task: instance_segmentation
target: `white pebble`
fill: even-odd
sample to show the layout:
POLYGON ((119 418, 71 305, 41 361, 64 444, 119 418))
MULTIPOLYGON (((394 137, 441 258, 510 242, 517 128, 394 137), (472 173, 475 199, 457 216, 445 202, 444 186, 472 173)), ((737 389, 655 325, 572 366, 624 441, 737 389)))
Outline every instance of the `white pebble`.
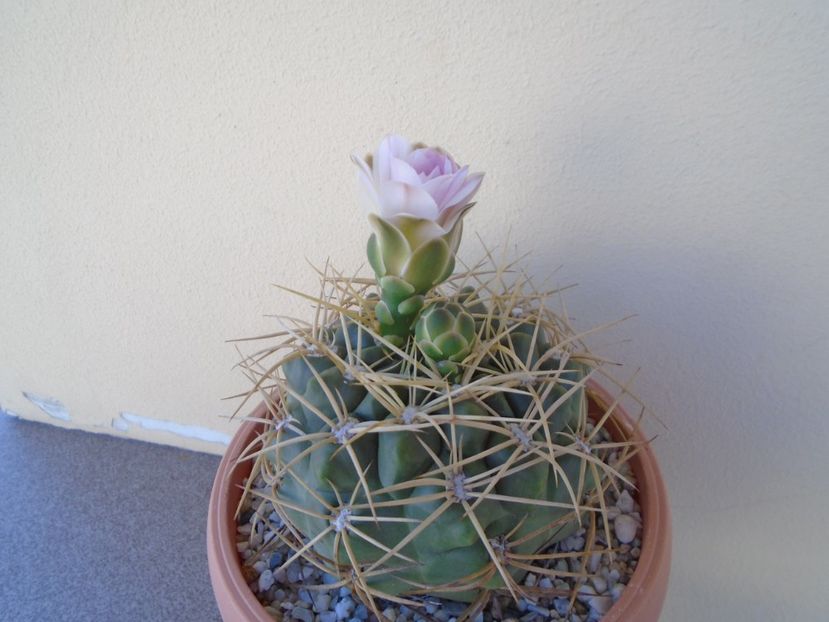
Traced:
POLYGON ((618 501, 616 503, 616 507, 624 514, 629 514, 633 512, 635 508, 634 500, 630 494, 627 490, 623 490, 619 497, 618 501))
POLYGON ((553 601, 553 606, 556 612, 560 615, 566 615, 569 611, 569 600, 562 598, 555 598, 553 601))
POLYGON ((635 538, 638 526, 634 519, 627 515, 624 514, 617 517, 614 522, 614 531, 616 536, 621 543, 626 544, 632 542, 635 538))
POLYGON ((320 593, 315 596, 314 601, 315 608, 319 612, 325 612, 329 608, 331 600, 331 596, 327 593, 320 593))
POLYGON ((301 569, 298 563, 294 562, 287 568, 287 578, 289 582, 294 583, 298 582, 301 577, 301 569))
POLYGON ((601 561, 602 555, 601 553, 592 553, 589 559, 588 564, 588 568, 591 573, 595 573, 599 567, 601 561))
POLYGON ((592 577, 592 583, 597 593, 602 594, 607 590, 607 581, 603 578, 599 576, 592 577))
POLYGON ((259 576, 258 585, 260 592, 264 592, 271 588, 275 582, 275 580, 272 571, 269 569, 267 569, 259 576))
POLYGON ((334 610, 335 610, 338 620, 343 620, 348 618, 350 614, 354 609, 354 605, 353 601, 349 598, 345 598, 337 603, 334 610))
POLYGON ((584 547, 585 543, 585 539, 580 536, 575 536, 568 539, 569 540, 570 550, 575 551, 582 551, 584 547))
POLYGON ((578 588, 578 596, 579 600, 586 601, 588 597, 592 596, 596 594, 595 588, 591 585, 585 583, 578 588))
POLYGON ((594 596, 587 600, 591 610, 591 611, 600 614, 605 614, 609 610, 612 603, 611 597, 607 596, 594 596))

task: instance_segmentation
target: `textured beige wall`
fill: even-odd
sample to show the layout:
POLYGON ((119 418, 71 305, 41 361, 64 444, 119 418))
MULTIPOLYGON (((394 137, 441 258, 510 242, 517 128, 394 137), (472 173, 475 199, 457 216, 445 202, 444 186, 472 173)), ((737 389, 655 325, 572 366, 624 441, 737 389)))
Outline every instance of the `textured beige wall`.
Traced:
POLYGON ((510 225, 516 245, 534 251, 529 268, 541 278, 561 264, 556 283, 580 282, 567 300, 578 325, 586 328, 636 311, 640 316, 595 342, 632 341, 602 350, 642 369, 636 386, 671 429, 657 444, 674 502, 677 556, 665 620, 817 620, 829 610, 824 582, 829 542, 825 534, 829 434, 823 384, 829 375, 828 194, 829 9, 826 2, 422 2, 412 3, 0 2, 0 405, 27 418, 213 451, 222 445, 194 440, 186 434, 233 431, 230 404, 219 399, 246 386, 232 368, 237 356, 225 339, 272 330, 268 313, 308 314, 307 308, 269 285, 314 288, 314 278, 304 259, 321 264, 329 255, 346 271, 360 266, 368 227, 357 206, 349 151, 369 148, 388 130, 448 147, 459 159, 488 172, 460 254, 477 257, 476 233, 495 245, 510 225), (182 425, 180 433, 111 426, 121 412, 182 425), (39 410, 22 392, 60 400, 70 419, 64 423, 39 410))

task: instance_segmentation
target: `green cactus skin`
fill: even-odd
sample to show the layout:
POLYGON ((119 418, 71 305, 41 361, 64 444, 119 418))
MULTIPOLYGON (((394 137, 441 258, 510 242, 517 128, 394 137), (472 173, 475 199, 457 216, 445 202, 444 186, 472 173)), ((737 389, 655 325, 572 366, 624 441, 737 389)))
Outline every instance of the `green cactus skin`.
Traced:
POLYGON ((415 339, 418 347, 425 356, 432 361, 443 376, 455 377, 459 372, 458 363, 464 360, 471 352, 476 339, 476 328, 474 318, 458 303, 442 301, 431 304, 421 312, 415 326, 415 339))
MULTIPOLYGON (((466 397, 463 391, 427 413, 420 410, 435 395, 435 382, 413 393, 399 367, 365 328, 351 321, 334 323, 327 347, 298 350, 281 365, 286 387, 284 403, 293 425, 283 426, 267 455, 281 478, 275 493, 282 515, 311 542, 315 553, 336 565, 358 565, 373 590, 393 595, 427 592, 470 603, 483 589, 504 588, 504 578, 497 573, 483 574, 492 564, 488 546, 503 546, 508 553, 532 554, 547 545, 571 534, 578 526, 571 495, 580 499, 596 486, 584 457, 573 451, 558 453, 553 464, 537 446, 549 447, 550 440, 564 447, 573 447, 571 431, 577 429, 587 410, 582 380, 590 370, 584 364, 553 357, 546 335, 540 335, 533 324, 516 321, 502 332, 501 343, 514 357, 485 357, 478 374, 496 377, 525 367, 533 371, 490 392, 466 397), (474 479, 499 470, 517 452, 512 467, 528 466, 502 474, 486 496, 474 479), (386 375, 378 381, 358 380, 350 370, 355 357, 363 367, 386 375), (464 464, 450 473, 437 471, 435 457, 444 465, 464 464), (367 488, 378 520, 355 520, 369 515, 367 488), (418 532, 420 524, 437 515, 427 527, 418 532), (396 556, 387 552, 405 541, 396 556), (378 427, 373 433, 365 433, 367 423, 378 427), (441 423, 430 425, 431 418, 442 416, 441 423), (392 432, 381 429, 395 424, 392 432), (471 422, 487 421, 486 427, 471 422)), ((418 324, 420 347, 453 363, 466 356, 487 308, 467 291, 456 297, 474 309, 475 321, 457 302, 443 301, 429 307, 418 324), (442 334, 453 334, 453 339, 439 340, 442 334)), ((528 572, 509 564, 508 554, 502 565, 516 581, 528 572)))

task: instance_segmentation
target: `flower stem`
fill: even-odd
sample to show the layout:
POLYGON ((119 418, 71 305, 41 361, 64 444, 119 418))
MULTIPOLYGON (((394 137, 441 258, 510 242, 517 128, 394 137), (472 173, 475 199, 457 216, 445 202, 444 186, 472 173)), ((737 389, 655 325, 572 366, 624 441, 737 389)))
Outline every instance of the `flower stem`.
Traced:
POLYGON ((375 309, 379 325, 379 333, 391 343, 397 347, 404 347, 413 333, 414 324, 423 305, 423 296, 417 294, 413 295, 409 292, 401 292, 398 288, 390 287, 381 287, 381 298, 375 309))

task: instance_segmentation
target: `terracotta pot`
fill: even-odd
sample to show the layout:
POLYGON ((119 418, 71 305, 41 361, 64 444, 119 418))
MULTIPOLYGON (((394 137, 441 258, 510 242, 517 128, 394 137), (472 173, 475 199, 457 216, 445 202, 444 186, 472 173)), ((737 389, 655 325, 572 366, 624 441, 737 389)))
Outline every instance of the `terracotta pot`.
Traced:
MULTIPOLYGON (((215 478, 208 513, 207 538, 209 569, 214 592, 224 622, 273 622, 251 591, 242 575, 241 564, 236 548, 236 526, 234 514, 242 493, 241 481, 249 475, 252 465, 250 460, 236 466, 236 459, 262 429, 262 423, 245 422, 236 433, 221 462, 215 478)), ((650 447, 645 445, 630 461, 639 486, 638 498, 643 519, 642 550, 637 567, 622 596, 602 618, 602 622, 654 622, 658 620, 666 593, 670 567, 671 547, 671 524, 667 493, 656 460, 650 447)), ((608 429, 613 437, 644 441, 641 432, 621 407, 617 406, 608 429)), ((591 406, 595 411, 612 403, 612 397, 594 382, 589 387, 591 406)), ((267 412, 263 403, 252 413, 252 417, 265 419, 267 412)))

